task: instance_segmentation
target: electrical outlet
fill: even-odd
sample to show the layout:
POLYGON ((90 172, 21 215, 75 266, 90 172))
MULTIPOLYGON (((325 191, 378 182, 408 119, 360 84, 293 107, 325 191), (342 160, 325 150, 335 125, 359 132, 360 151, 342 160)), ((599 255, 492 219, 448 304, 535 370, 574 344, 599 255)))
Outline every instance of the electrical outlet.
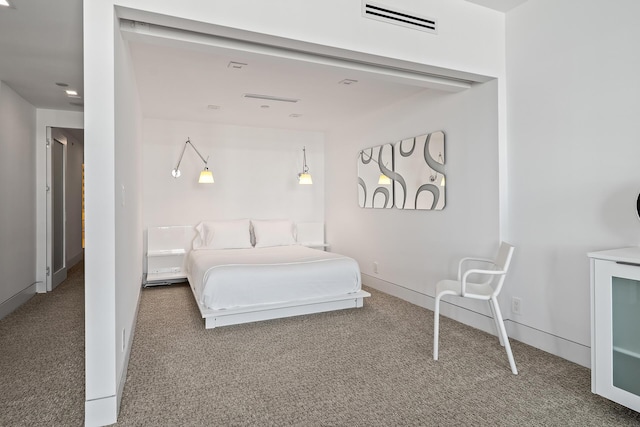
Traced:
POLYGON ((512 297, 512 301, 511 310, 513 314, 521 314, 522 306, 522 302, 521 298, 516 297, 512 297))
POLYGON ((378 262, 376 261, 377 262, 373 262, 373 272, 376 274, 378 274, 378 262))

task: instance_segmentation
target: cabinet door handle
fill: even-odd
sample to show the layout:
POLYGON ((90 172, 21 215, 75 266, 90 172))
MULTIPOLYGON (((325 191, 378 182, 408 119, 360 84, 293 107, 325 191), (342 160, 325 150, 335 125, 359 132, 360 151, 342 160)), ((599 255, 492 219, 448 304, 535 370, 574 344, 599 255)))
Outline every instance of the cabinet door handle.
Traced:
POLYGON ((616 260, 616 264, 627 265, 631 266, 635 266, 640 267, 640 264, 636 263, 629 262, 617 261, 616 260))

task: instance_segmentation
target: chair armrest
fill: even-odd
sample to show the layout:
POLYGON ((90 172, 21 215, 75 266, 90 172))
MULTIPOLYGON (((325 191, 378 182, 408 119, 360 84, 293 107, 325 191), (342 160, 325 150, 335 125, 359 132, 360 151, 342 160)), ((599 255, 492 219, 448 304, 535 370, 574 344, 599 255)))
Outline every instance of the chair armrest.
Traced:
POLYGON ((492 259, 483 258, 469 257, 464 257, 466 258, 462 258, 459 262, 458 269, 458 273, 457 277, 458 281, 462 280, 462 272, 464 263, 468 261, 482 262, 487 263, 494 265, 494 260, 492 259))
POLYGON ((466 286, 467 278, 471 275, 475 274, 494 275, 501 275, 506 274, 506 270, 495 270, 473 269, 465 271, 462 277, 461 284, 461 296, 465 297, 466 291, 466 286))

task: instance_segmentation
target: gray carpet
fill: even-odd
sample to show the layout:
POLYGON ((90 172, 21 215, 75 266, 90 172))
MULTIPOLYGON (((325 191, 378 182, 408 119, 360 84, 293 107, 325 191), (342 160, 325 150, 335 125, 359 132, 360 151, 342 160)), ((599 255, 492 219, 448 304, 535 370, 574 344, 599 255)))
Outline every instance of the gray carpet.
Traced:
MULTIPOLYGON (((432 312, 373 290, 363 308, 205 330, 188 285, 143 289, 138 320, 118 425, 131 426, 198 426, 286 425, 309 426, 478 425, 485 426, 585 426, 640 425, 640 414, 591 394, 589 370, 518 342, 511 342, 520 374, 511 375, 506 355, 496 338, 443 317, 441 328, 441 361, 432 361, 432 312)), ((82 270, 49 295, 38 295, 0 323, 1 400, 0 425, 82 425, 84 401, 83 316, 82 270)))
POLYGON ((364 308, 206 330, 188 285, 143 290, 137 327, 119 421, 123 425, 283 425, 316 426, 469 425, 514 426, 530 425, 577 426, 640 425, 639 414, 590 393, 590 370, 514 341, 513 350, 520 373, 517 377, 510 372, 506 354, 495 337, 445 318, 441 325, 441 352, 439 362, 432 361, 433 313, 390 296, 369 289, 373 295, 365 301, 364 308))
POLYGON ((36 295, 18 309, 0 321, 0 426, 79 426, 83 424, 85 395, 84 378, 84 275, 82 263, 68 271, 68 278, 50 293, 36 295))

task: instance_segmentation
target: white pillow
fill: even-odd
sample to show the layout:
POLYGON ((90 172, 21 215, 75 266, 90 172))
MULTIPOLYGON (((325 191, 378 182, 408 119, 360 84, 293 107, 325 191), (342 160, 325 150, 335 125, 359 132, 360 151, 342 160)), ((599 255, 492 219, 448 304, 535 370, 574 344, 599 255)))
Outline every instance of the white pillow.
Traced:
POLYGON ((239 220, 219 221, 203 221, 195 227, 198 233, 193 242, 193 249, 232 249, 251 248, 250 233, 250 223, 248 219, 243 219, 239 220))
POLYGON ((288 220, 251 220, 255 238, 255 247, 285 246, 297 244, 296 243, 294 232, 294 225, 292 221, 288 220))

